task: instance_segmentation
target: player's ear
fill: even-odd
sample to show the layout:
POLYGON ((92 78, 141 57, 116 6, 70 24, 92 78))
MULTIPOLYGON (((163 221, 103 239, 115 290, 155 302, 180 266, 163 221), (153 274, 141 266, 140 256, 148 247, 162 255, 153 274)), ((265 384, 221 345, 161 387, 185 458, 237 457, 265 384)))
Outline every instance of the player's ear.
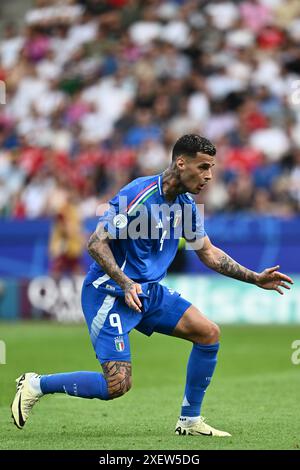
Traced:
POLYGON ((185 161, 184 157, 180 156, 181 157, 178 157, 176 161, 176 165, 179 170, 184 170, 185 168, 185 161))

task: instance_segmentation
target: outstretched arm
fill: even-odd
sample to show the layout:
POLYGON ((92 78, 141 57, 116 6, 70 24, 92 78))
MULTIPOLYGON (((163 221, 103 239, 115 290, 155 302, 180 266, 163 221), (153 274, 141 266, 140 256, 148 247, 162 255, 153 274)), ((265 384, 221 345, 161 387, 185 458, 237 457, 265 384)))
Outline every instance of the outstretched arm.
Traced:
POLYGON ((129 307, 141 313, 142 304, 138 296, 142 291, 140 284, 136 283, 127 276, 124 273, 117 264, 109 245, 110 238, 108 233, 104 230, 103 226, 99 224, 96 232, 93 233, 87 245, 88 251, 90 255, 103 269, 125 292, 125 301, 129 307))
POLYGON ((258 287, 270 290, 275 290, 281 294, 284 294, 281 288, 290 289, 290 286, 286 283, 293 284, 292 279, 276 270, 280 267, 278 266, 266 269, 262 273, 257 273, 246 268, 241 265, 234 260, 223 251, 212 244, 207 236, 205 236, 203 245, 201 249, 196 249, 195 251, 201 261, 207 266, 217 272, 226 276, 245 282, 257 285, 258 287))

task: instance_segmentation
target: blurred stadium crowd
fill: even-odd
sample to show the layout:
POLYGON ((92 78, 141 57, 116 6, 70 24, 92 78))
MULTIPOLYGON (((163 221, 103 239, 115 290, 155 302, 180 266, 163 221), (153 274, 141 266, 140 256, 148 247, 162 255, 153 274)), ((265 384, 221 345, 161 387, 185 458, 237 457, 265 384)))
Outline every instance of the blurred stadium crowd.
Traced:
POLYGON ((207 212, 246 210, 262 214, 292 215, 300 211, 300 101, 297 91, 300 87, 300 0, 245 0, 239 1, 215 0, 106 0, 57 1, 38 0, 25 17, 23 25, 6 24, 0 47, 0 79, 6 83, 6 105, 0 105, 0 216, 6 218, 36 218, 51 215, 67 200, 76 205, 82 218, 94 216, 98 204, 107 200, 133 177, 161 172, 169 163, 171 146, 180 135, 193 132, 203 134, 214 142, 218 150, 213 183, 200 195, 207 212))

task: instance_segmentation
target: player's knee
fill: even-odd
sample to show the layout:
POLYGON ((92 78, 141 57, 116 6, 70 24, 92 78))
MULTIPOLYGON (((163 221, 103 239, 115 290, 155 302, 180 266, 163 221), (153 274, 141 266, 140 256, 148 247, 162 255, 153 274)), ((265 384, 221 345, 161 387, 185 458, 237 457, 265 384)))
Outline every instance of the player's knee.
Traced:
POLYGON ((207 344, 214 344, 218 342, 220 337, 220 329, 218 325, 213 322, 209 322, 209 324, 206 330, 205 334, 201 333, 197 339, 196 343, 207 344))
POLYGON ((113 399, 122 396, 130 390, 132 383, 131 366, 130 362, 113 361, 109 361, 102 364, 103 373, 106 380, 108 389, 109 399, 113 399))
POLYGON ((207 339, 208 339, 208 343, 206 344, 213 344, 218 342, 220 337, 220 329, 218 325, 213 322, 211 322, 207 339))
POLYGON ((126 381, 126 385, 124 389, 123 395, 127 393, 132 387, 132 377, 130 377, 132 376, 128 377, 126 381))
POLYGON ((126 376, 128 375, 120 373, 113 377, 113 380, 109 379, 107 381, 109 397, 110 399, 114 399, 124 395, 131 389, 132 385, 132 380, 131 376, 126 376))

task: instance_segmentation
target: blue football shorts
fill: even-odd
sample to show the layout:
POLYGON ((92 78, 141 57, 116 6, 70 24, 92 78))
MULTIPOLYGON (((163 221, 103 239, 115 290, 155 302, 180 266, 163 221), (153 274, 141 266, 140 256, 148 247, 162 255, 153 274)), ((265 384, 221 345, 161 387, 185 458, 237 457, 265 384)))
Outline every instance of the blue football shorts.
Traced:
POLYGON ((95 287, 90 281, 85 280, 82 289, 82 307, 94 349, 98 360, 102 363, 109 361, 131 361, 129 334, 133 328, 144 334, 149 336, 154 332, 171 335, 178 322, 191 303, 180 296, 180 294, 158 283, 152 283, 142 284, 143 294, 138 295, 143 305, 141 313, 133 310, 125 303, 124 296, 116 296, 108 294, 108 292, 95 287))

